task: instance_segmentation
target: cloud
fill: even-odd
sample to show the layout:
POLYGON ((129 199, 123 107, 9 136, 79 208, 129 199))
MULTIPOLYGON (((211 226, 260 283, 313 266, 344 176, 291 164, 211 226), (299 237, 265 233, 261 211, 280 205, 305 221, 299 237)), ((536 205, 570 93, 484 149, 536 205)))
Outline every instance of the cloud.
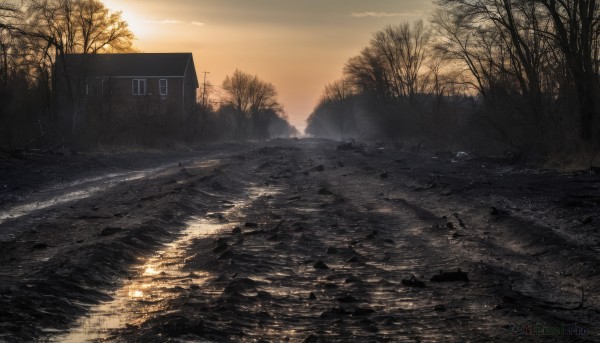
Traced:
POLYGON ((164 20, 157 20, 159 21, 154 20, 148 21, 148 23, 159 24, 167 25, 172 24, 179 24, 182 22, 178 20, 166 19, 164 20))
POLYGON ((384 12, 369 11, 365 12, 358 12, 352 13, 352 17, 358 18, 375 17, 373 18, 393 17, 408 16, 412 15, 416 15, 419 13, 399 12, 384 12))
POLYGON ((204 26, 205 24, 206 23, 196 21, 192 21, 191 24, 195 26, 204 26))

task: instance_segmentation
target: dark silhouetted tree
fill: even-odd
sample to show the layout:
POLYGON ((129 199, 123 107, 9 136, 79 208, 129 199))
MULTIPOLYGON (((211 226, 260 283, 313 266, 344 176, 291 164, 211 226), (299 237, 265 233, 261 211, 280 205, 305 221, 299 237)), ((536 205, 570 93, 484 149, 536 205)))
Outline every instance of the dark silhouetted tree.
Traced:
POLYGON ((252 75, 236 70, 231 76, 227 76, 224 81, 222 87, 226 94, 223 100, 225 104, 231 105, 235 111, 238 135, 239 139, 247 139, 250 135, 255 138, 264 139, 268 138, 268 128, 269 124, 265 113, 271 112, 282 113, 282 108, 277 99, 277 92, 274 86, 270 83, 260 80, 257 75, 252 75))

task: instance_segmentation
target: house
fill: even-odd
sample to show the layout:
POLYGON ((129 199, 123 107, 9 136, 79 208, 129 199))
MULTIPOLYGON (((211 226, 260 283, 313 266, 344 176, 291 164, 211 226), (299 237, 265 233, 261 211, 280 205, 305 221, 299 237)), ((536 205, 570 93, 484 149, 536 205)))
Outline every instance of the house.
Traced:
POLYGON ((149 130, 147 126, 167 126, 180 129, 184 128, 196 102, 196 94, 199 86, 192 53, 127 53, 125 54, 68 54, 57 57, 55 69, 55 99, 64 122, 71 132, 82 131, 99 130, 110 121, 112 128, 124 130, 149 130))

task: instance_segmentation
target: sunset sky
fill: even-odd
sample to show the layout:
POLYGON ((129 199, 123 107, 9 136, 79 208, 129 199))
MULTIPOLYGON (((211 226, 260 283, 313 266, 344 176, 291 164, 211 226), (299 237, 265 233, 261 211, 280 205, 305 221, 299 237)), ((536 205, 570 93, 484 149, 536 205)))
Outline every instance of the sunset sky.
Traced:
POLYGON ((371 34, 389 24, 395 24, 420 18, 426 19, 434 5, 429 0, 168 0, 103 0, 111 10, 121 10, 137 38, 135 45, 142 52, 193 52, 200 83, 205 71, 209 71, 208 80, 219 87, 226 75, 230 74, 237 68, 274 84, 279 92, 279 97, 292 123, 302 131, 305 126, 305 120, 312 111, 326 83, 339 78, 344 65, 349 58, 359 53, 369 42, 371 34))

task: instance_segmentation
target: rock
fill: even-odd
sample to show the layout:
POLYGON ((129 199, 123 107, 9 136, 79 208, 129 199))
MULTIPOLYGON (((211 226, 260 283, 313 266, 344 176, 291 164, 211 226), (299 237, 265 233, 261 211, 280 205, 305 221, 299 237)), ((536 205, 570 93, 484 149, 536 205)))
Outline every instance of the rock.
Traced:
POLYGON ((100 232, 100 236, 104 237, 113 235, 119 233, 123 231, 123 229, 119 227, 107 227, 100 232))
POLYGON ((316 300, 317 298, 314 292, 310 292, 308 299, 311 300, 316 300))
POLYGON ((501 211, 494 207, 491 207, 490 212, 491 215, 495 216, 501 214, 501 211))
POLYGON ((465 228, 466 228, 466 226, 462 220, 462 219, 459 218, 458 221, 460 227, 465 228))
POLYGON ((382 173, 378 176, 382 179, 387 179, 389 177, 389 173, 388 172, 384 172, 382 173))
POLYGON ((327 254, 336 254, 338 253, 338 249, 334 247, 328 247, 327 252, 327 254))
POLYGON ((318 192, 318 194, 323 195, 333 195, 333 193, 327 189, 325 188, 321 188, 318 192))
POLYGON ((35 244, 34 244, 31 250, 43 250, 48 248, 48 245, 45 243, 37 243, 35 244))
POLYGON ((446 227, 450 230, 454 229, 454 226, 452 222, 447 222, 446 225, 446 227))
POLYGON ((233 233, 231 234, 240 234, 242 233, 242 229, 239 227, 234 227, 231 232, 233 233))
POLYGON ((222 260, 231 258, 235 255, 234 254, 231 250, 228 250, 226 251, 217 258, 220 260, 222 260))
POLYGON ((432 282, 469 282, 468 275, 468 273, 464 272, 459 268, 456 272, 446 272, 440 271, 439 275, 435 275, 429 280, 432 282))
POLYGON ((413 274, 410 279, 402 279, 401 281, 402 285, 409 287, 423 288, 426 287, 425 282, 418 280, 413 274))
POLYGON ((354 276, 351 276, 345 279, 345 283, 352 283, 361 282, 362 280, 354 276))
POLYGON ((258 224, 253 222, 246 222, 244 225, 244 227, 251 228, 257 228, 258 226, 258 224))
POLYGON ((228 248, 228 244, 225 242, 221 242, 213 249, 213 253, 217 254, 221 253, 227 249, 228 248))
POLYGON ((358 302, 358 299, 350 295, 345 295, 345 296, 338 298, 337 301, 343 303, 353 303, 358 302))
POLYGON ((378 233, 378 231, 377 230, 373 230, 373 231, 364 237, 364 239, 368 239, 369 240, 374 238, 378 233))
POLYGON ((437 305, 435 305, 434 310, 437 311, 445 311, 446 309, 445 305, 441 304, 437 305))
POLYGON ((321 261, 317 261, 313 266, 315 269, 319 269, 324 270, 330 269, 325 263, 321 261))

